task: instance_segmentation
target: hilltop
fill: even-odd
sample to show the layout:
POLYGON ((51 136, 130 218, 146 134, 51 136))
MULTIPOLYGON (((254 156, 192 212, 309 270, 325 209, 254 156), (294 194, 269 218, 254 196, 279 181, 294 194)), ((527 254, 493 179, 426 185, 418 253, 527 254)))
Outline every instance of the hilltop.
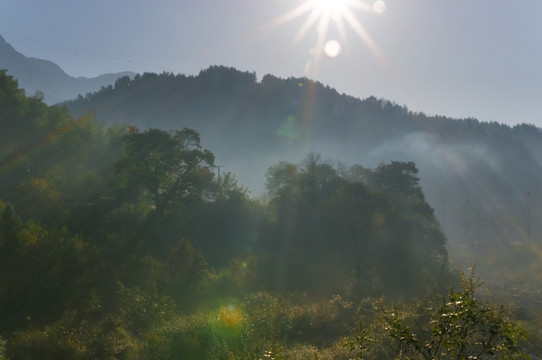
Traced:
POLYGON ((542 180, 541 155, 542 133, 540 128, 526 124, 514 126, 481 122, 473 118, 454 119, 443 116, 428 116, 387 100, 374 98, 358 99, 306 78, 283 79, 266 74, 259 82, 255 73, 215 65, 202 71, 196 76, 146 73, 132 78, 122 77, 114 85, 64 103, 75 117, 93 112, 97 120, 110 124, 131 124, 144 129, 149 127, 167 129, 189 127, 201 132, 204 145, 217 154, 217 163, 238 176, 241 183, 247 185, 255 197, 263 194, 264 174, 269 166, 282 159, 299 160, 309 152, 320 153, 338 167, 358 163, 371 167, 393 160, 414 161, 419 167, 422 187, 444 229, 454 253, 479 253, 481 249, 490 253, 516 245, 538 240, 541 225, 534 221, 542 212, 539 185, 542 180), (336 163, 337 158, 346 164, 336 163))

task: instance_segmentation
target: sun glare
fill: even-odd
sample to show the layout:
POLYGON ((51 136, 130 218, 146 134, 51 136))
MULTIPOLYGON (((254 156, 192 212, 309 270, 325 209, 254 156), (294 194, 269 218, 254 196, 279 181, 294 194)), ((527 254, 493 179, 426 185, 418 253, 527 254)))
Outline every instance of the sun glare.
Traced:
POLYGON ((308 0, 309 5, 322 14, 322 16, 329 16, 333 17, 336 16, 340 16, 340 13, 346 9, 347 9, 347 0, 308 0))
POLYGON ((314 46, 309 52, 314 56, 307 67, 311 72, 316 70, 323 54, 331 58, 337 57, 341 52, 342 49, 348 47, 347 28, 350 28, 360 38, 379 60, 384 60, 378 47, 363 24, 359 19, 356 12, 359 10, 370 13, 381 14, 387 9, 383 0, 377 0, 372 3, 368 3, 362 0, 306 0, 296 7, 284 14, 274 21, 273 25, 279 25, 293 20, 300 17, 305 16, 305 20, 292 39, 292 46, 294 46, 307 36, 310 30, 315 29, 317 34, 316 42, 314 46), (333 26, 339 35, 339 39, 328 39, 329 28, 333 26))
POLYGON ((382 13, 386 10, 386 6, 383 0, 377 0, 373 5, 374 10, 378 13, 382 13))

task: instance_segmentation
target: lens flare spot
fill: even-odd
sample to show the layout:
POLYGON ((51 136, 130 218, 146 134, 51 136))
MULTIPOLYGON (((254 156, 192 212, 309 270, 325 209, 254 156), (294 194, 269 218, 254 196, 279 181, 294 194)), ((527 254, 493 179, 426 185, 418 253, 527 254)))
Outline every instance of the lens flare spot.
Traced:
POLYGON ((373 8, 375 11, 376 12, 380 14, 384 12, 385 12, 386 8, 386 4, 382 0, 378 0, 373 3, 373 8))
POLYGON ((331 40, 327 41, 324 47, 324 51, 327 56, 332 58, 336 57, 340 54, 341 50, 341 46, 339 42, 335 40, 331 40))
MULTIPOLYGON (((384 12, 386 8, 384 0, 298 0, 299 5, 293 8, 277 18, 268 25, 272 27, 288 23, 299 18, 305 18, 300 27, 293 37, 291 46, 299 44, 303 38, 310 34, 311 30, 316 30, 316 42, 313 48, 309 50, 310 59, 306 63, 303 72, 304 76, 312 77, 318 72, 320 63, 324 55, 332 57, 339 55, 341 47, 348 47, 347 34, 348 27, 355 32, 359 37, 380 61, 387 63, 386 59, 358 16, 358 11, 370 12, 375 14, 384 12), (340 38, 340 46, 332 43, 328 44, 329 49, 325 52, 326 42, 333 27, 340 38)), ((276 0, 281 2, 284 0, 276 0)))
POLYGON ((243 316, 240 310, 236 308, 236 307, 232 305, 228 305, 220 308, 218 316, 218 320, 223 326, 228 327, 236 327, 242 325, 243 316))
POLYGON ((299 137, 299 133, 297 121, 294 115, 289 115, 286 120, 279 127, 277 131, 278 134, 283 137, 291 139, 296 139, 299 137))

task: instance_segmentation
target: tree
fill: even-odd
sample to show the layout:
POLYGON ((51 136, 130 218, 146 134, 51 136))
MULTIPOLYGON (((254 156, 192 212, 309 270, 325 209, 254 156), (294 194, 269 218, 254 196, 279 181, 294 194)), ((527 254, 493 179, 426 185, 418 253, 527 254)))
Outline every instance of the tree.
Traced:
POLYGON ((391 359, 390 348, 397 359, 423 359, 427 360, 452 359, 530 359, 521 349, 521 343, 526 340, 526 334, 516 322, 512 320, 510 312, 494 304, 481 301, 477 298, 475 293, 482 283, 462 274, 462 288, 458 291, 450 291, 449 295, 441 301, 438 296, 408 308, 388 307, 381 302, 376 305, 378 315, 373 320, 372 329, 384 336, 379 348, 368 346, 376 337, 368 331, 371 326, 363 328, 355 342, 351 343, 358 351, 357 358, 381 358, 379 352, 383 352, 391 359), (378 328, 374 326, 378 322, 378 328))
POLYGON ((292 191, 295 186, 295 182, 297 178, 299 170, 297 165, 284 161, 282 161, 277 164, 272 166, 267 170, 266 175, 266 185, 269 195, 274 198, 284 194, 284 192, 288 192, 292 191))
POLYGON ((447 272, 447 260, 444 237, 430 207, 426 202, 416 176, 417 170, 415 164, 395 162, 381 166, 374 171, 357 166, 350 172, 339 173, 332 165, 321 160, 319 155, 309 154, 300 165, 283 162, 271 167, 267 173, 267 187, 271 198, 270 209, 274 218, 272 235, 273 251, 288 275, 284 280, 299 288, 310 284, 306 279, 319 279, 312 285, 316 289, 324 289, 326 281, 333 288, 354 286, 357 291, 368 291, 383 292, 389 295, 414 294, 425 289, 429 281, 434 281, 447 272), (348 278, 348 285, 343 281, 348 278))
POLYGON ((439 223, 435 220, 433 208, 426 202, 424 193, 419 183, 418 170, 414 162, 403 162, 393 161, 388 164, 383 164, 376 168, 373 173, 369 177, 369 182, 371 187, 382 193, 389 198, 396 208, 408 222, 407 226, 403 231, 404 233, 409 232, 419 245, 416 251, 425 252, 425 255, 443 261, 447 261, 447 252, 445 247, 446 239, 443 234, 439 223))
POLYGON ((64 227, 58 229, 48 228, 36 221, 21 222, 11 206, 0 203, 0 271, 3 275, 0 279, 0 308, 3 314, 3 319, 0 325, 0 335, 5 335, 13 331, 29 325, 42 325, 49 321, 63 312, 68 301, 72 299, 78 284, 79 277, 84 270, 87 259, 87 244, 81 236, 70 233, 68 229, 64 227))
POLYGON ((376 168, 371 179, 371 185, 383 192, 411 197, 420 201, 425 201, 424 195, 420 185, 419 186, 418 170, 414 162, 405 162, 393 161, 388 164, 383 164, 376 168))
POLYGON ((201 148, 199 134, 194 130, 185 128, 172 132, 156 129, 150 129, 144 132, 140 132, 136 129, 125 137, 126 153, 116 164, 117 173, 123 187, 134 187, 150 197, 158 214, 162 215, 170 205, 183 199, 202 197, 206 185, 212 177, 211 169, 214 165, 214 155, 209 151, 201 148))
MULTIPOLYGON (((384 256, 389 256, 390 251, 383 243, 385 239, 389 237, 388 232, 392 231, 397 222, 397 217, 387 199, 381 195, 372 191, 362 183, 351 183, 345 182, 333 199, 330 216, 335 225, 333 231, 333 243, 340 252, 344 263, 353 263, 357 290, 372 288, 374 283, 380 281, 377 277, 381 276, 379 269, 384 264, 389 267, 389 262, 384 260, 384 256)), ((406 260, 408 254, 403 254, 402 261, 406 260)))

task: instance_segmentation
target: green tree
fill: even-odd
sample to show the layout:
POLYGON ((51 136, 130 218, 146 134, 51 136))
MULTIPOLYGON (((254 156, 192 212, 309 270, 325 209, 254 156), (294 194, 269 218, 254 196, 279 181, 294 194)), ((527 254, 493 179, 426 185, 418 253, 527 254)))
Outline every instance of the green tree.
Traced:
POLYGON ((292 192, 299 170, 297 165, 284 161, 282 161, 277 164, 272 166, 267 170, 266 175, 266 185, 268 193, 271 197, 275 198, 281 195, 285 192, 292 192))
POLYGON ((285 276, 283 281, 297 288, 310 286, 321 291, 328 286, 335 289, 354 288, 362 293, 373 292, 395 296, 418 293, 446 273, 447 267, 445 240, 419 185, 415 163, 394 163, 379 166, 375 171, 356 166, 349 171, 337 172, 335 168, 315 154, 309 154, 300 165, 283 162, 271 167, 267 174, 267 184, 271 201, 270 206, 273 222, 271 248, 285 276))
POLYGON ((137 190, 139 194, 148 195, 153 203, 157 214, 161 215, 173 204, 185 199, 201 198, 205 192, 206 185, 209 185, 212 175, 211 169, 214 165, 214 155, 209 151, 201 148, 199 134, 194 130, 186 128, 172 132, 156 129, 150 129, 142 133, 136 129, 125 137, 126 153, 116 164, 117 173, 123 187, 137 190))
MULTIPOLYGON (((329 212, 329 217, 334 223, 333 236, 335 249, 339 251, 343 263, 350 263, 354 265, 355 283, 358 291, 363 289, 374 288, 375 282, 380 281, 379 267, 383 266, 390 267, 385 259, 385 255, 390 255, 390 249, 383 244, 383 239, 390 237, 388 233, 392 230, 392 225, 396 225, 397 216, 394 212, 390 203, 383 195, 372 191, 362 183, 344 183, 334 197, 329 212)), ((403 254, 403 261, 407 256, 403 254)))
POLYGON ((39 223, 31 221, 24 223, 20 222, 9 206, 4 206, 0 221, 0 271, 3 275, 0 279, 0 309, 4 315, 0 328, 0 336, 22 327, 30 325, 42 325, 53 319, 64 311, 66 303, 71 301, 78 284, 78 280, 85 269, 87 261, 87 244, 81 236, 72 234, 65 228, 57 229, 47 228, 39 223))
POLYGON ((370 178, 370 185, 375 188, 383 192, 390 194, 407 196, 423 202, 425 199, 423 192, 419 183, 418 170, 414 162, 405 162, 393 161, 388 164, 383 164, 377 167, 370 178))
MULTIPOLYGON (((403 162, 393 161, 388 164, 383 164, 376 168, 368 178, 370 187, 388 198, 396 212, 400 214, 400 221, 394 221, 390 227, 400 239, 393 244, 394 257, 389 258, 389 277, 399 279, 396 274, 405 274, 416 269, 425 269, 425 276, 443 275, 442 271, 446 268, 447 260, 446 239, 439 224, 434 216, 433 208, 425 201, 425 196, 419 183, 418 170, 414 162, 403 162), (406 253, 412 255, 407 258, 406 253), (403 264, 402 268, 398 265, 403 264)), ((411 278, 420 278, 422 274, 412 274, 411 278)))
POLYGON ((475 291, 482 283, 462 274, 462 288, 458 291, 450 291, 447 297, 441 300, 437 296, 413 306, 400 308, 387 306, 380 302, 376 307, 378 315, 375 319, 381 330, 374 329, 385 337, 379 344, 380 348, 368 346, 376 337, 367 330, 370 326, 361 331, 357 339, 353 344, 358 351, 357 358, 380 358, 378 353, 386 353, 389 359, 392 353, 395 359, 427 360, 450 359, 530 359, 521 349, 522 342, 526 341, 526 334, 519 324, 511 319, 511 312, 500 306, 479 300, 475 291))

